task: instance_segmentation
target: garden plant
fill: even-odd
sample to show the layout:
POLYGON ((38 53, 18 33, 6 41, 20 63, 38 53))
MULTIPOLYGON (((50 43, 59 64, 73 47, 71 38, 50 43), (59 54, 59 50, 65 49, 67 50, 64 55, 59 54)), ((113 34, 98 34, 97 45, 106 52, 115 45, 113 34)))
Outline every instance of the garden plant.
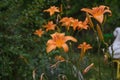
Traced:
MULTIPOLYGON (((93 47, 85 41, 79 44, 79 42, 82 39, 77 36, 81 36, 80 31, 85 30, 87 31, 88 29, 93 31, 95 35, 95 38, 97 42, 97 46, 98 48, 97 52, 100 56, 100 51, 101 43, 104 43, 107 48, 108 46, 108 45, 104 40, 102 29, 103 23, 105 23, 105 13, 109 13, 110 17, 112 13, 108 6, 101 5, 97 7, 93 7, 92 9, 86 8, 82 8, 81 11, 84 11, 86 15, 84 21, 71 17, 65 17, 67 16, 62 17, 62 16, 64 13, 64 11, 61 3, 60 7, 52 6, 44 11, 44 12, 48 12, 51 18, 39 29, 34 32, 34 34, 38 35, 43 43, 46 43, 44 45, 46 45, 46 51, 48 55, 51 55, 50 60, 51 61, 52 61, 51 65, 49 66, 53 71, 54 72, 50 74, 54 74, 54 73, 57 69, 58 68, 62 68, 64 65, 64 68, 63 71, 58 71, 56 78, 66 80, 73 79, 84 80, 83 74, 86 74, 94 65, 94 63, 92 63, 87 67, 83 70, 81 68, 83 67, 80 65, 86 65, 84 59, 86 53, 87 55, 87 50, 90 49, 94 48, 93 47), (79 55, 76 51, 77 48, 80 49, 80 53, 79 55), (77 42, 79 45, 78 46, 73 44, 73 42, 77 42), (48 36, 48 40, 46 41, 43 39, 48 36), (68 69, 67 73, 64 71, 67 67, 68 69), (51 39, 49 39, 49 34, 51 37, 51 39), (66 76, 71 76, 73 77, 68 77, 66 76)), ((99 78, 101 78, 100 67, 100 59, 98 59, 99 61, 99 78)), ((46 74, 43 72, 40 78, 43 79, 46 74)), ((42 48, 42 44, 40 44, 41 48, 42 48)), ((34 77, 35 79, 35 74, 34 77)), ((47 80, 47 75, 46 78, 47 80)))
POLYGON ((78 0, 74 1, 70 0, 17 0, 1 0, 0 3, 0 47, 0 80, 116 80, 116 68, 112 62, 112 58, 107 58, 109 57, 108 48, 111 44, 113 39, 112 32, 114 29, 114 27, 108 27, 111 26, 118 26, 119 24, 118 19, 120 19, 120 15, 118 14, 116 10, 119 10, 119 5, 115 7, 111 7, 115 4, 119 4, 117 0, 111 2, 108 0, 103 0, 99 1, 95 0, 92 3, 87 0, 78 0))

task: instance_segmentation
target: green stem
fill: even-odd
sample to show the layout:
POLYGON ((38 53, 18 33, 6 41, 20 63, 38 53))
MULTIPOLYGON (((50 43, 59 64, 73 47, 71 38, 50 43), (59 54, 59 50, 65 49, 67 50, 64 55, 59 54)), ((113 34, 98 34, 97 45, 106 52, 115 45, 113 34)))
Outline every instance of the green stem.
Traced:
POLYGON ((101 62, 100 55, 100 50, 101 42, 98 41, 98 58, 99 70, 99 79, 101 80, 101 65, 100 60, 101 62))
POLYGON ((98 65, 99 73, 98 71, 99 79, 100 80, 101 80, 101 66, 100 59, 101 61, 100 56, 100 52, 101 42, 97 34, 97 32, 95 32, 95 34, 97 39, 98 51, 97 49, 98 59, 98 65))
POLYGON ((113 61, 114 51, 113 50, 113 46, 110 47, 112 47, 111 50, 112 48, 112 53, 111 62, 111 66, 112 70, 111 75, 113 79, 114 80, 115 80, 114 73, 115 73, 114 69, 114 65, 112 61, 113 61))
POLYGON ((77 58, 72 59, 74 58, 72 57, 76 54, 75 53, 72 47, 72 44, 70 42, 70 50, 68 54, 69 58, 70 61, 73 67, 76 72, 75 75, 76 73, 79 80, 84 80, 83 76, 80 70, 81 70, 80 67, 80 62, 81 62, 78 56, 78 61, 77 58), (74 63, 74 61, 75 61, 75 62, 74 63))

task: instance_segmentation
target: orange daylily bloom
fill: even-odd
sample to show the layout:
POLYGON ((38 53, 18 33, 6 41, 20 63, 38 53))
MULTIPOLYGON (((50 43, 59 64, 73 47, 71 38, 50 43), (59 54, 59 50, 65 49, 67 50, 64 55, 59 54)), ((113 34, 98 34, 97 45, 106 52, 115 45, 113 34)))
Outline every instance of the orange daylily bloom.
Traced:
POLYGON ((48 24, 44 25, 44 26, 46 29, 46 31, 52 30, 56 30, 55 29, 56 24, 53 24, 53 21, 49 21, 48 24))
POLYGON ((65 34, 63 33, 59 33, 57 32, 51 35, 52 39, 48 40, 47 43, 47 49, 46 47, 47 53, 48 53, 53 50, 57 48, 58 47, 59 48, 63 48, 66 53, 68 50, 69 49, 67 44, 65 43, 69 40, 73 40, 71 41, 77 42, 77 41, 74 37, 70 36, 65 36, 65 34))
POLYGON ((91 44, 86 44, 88 43, 84 42, 77 47, 82 49, 81 50, 80 59, 82 60, 85 54, 86 50, 93 48, 89 45, 91 44))
POLYGON ((50 14, 51 17, 55 12, 60 12, 58 8, 59 7, 52 6, 48 9, 44 10, 44 12, 49 12, 50 14))
POLYGON ((41 30, 43 29, 38 29, 40 30, 36 30, 34 33, 34 34, 39 36, 40 38, 44 33, 45 32, 41 30))
POLYGON ((91 9, 87 8, 80 9, 82 10, 80 11, 84 11, 92 15, 98 22, 102 23, 104 19, 104 13, 108 13, 107 12, 111 14, 112 13, 110 9, 109 11, 109 7, 102 5, 98 6, 100 7, 95 7, 91 9))
POLYGON ((72 17, 68 18, 69 17, 64 17, 59 21, 62 22, 62 26, 66 26, 67 30, 69 30, 69 28, 74 20, 72 17))
POLYGON ((88 44, 85 42, 84 42, 77 47, 80 48, 81 48, 85 54, 86 50, 87 50, 92 48, 90 44, 88 44))
POLYGON ((78 19, 74 19, 72 23, 73 30, 76 30, 77 26, 78 28, 79 23, 78 19))
POLYGON ((77 29, 87 29, 88 27, 88 20, 87 17, 83 23, 83 21, 79 21, 79 23, 77 29))

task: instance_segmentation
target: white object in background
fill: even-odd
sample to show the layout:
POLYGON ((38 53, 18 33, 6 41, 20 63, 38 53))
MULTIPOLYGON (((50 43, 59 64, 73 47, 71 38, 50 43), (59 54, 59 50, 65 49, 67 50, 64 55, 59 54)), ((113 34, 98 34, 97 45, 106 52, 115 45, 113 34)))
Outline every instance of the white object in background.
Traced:
POLYGON ((113 58, 118 59, 120 59, 120 27, 118 27, 114 30, 113 35, 116 37, 111 46, 109 46, 109 52, 112 57, 113 55, 113 58))

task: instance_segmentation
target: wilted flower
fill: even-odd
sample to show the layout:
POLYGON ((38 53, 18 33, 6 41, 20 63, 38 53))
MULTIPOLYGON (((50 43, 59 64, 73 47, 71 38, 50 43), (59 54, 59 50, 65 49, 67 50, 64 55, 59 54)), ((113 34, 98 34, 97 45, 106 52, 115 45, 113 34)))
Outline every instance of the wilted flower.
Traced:
POLYGON ((57 56, 59 55, 55 56, 55 58, 57 61, 61 61, 62 62, 66 60, 61 56, 57 56))
POLYGON ((55 58, 57 61, 55 64, 51 65, 51 68, 56 68, 57 67, 59 63, 64 62, 66 60, 61 56, 57 56, 59 55, 55 56, 55 58))

